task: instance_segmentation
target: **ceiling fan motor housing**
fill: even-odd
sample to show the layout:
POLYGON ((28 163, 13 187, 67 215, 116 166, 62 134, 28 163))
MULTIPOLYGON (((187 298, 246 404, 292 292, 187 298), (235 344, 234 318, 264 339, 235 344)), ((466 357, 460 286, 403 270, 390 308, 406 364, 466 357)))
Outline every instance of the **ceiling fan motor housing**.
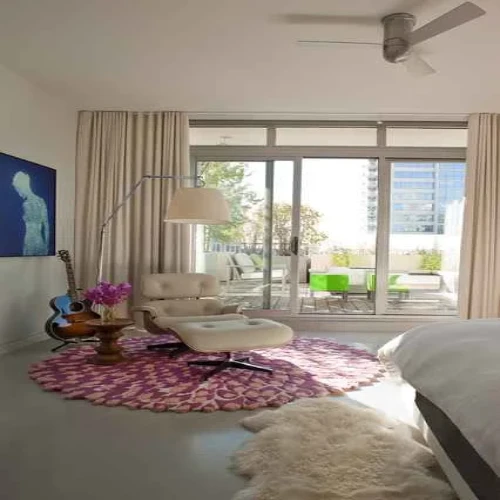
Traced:
POLYGON ((384 17, 382 21, 384 28, 384 40, 383 51, 384 59, 391 63, 398 63, 406 60, 409 56, 411 47, 410 36, 416 23, 416 19, 413 15, 406 13, 397 13, 384 17))

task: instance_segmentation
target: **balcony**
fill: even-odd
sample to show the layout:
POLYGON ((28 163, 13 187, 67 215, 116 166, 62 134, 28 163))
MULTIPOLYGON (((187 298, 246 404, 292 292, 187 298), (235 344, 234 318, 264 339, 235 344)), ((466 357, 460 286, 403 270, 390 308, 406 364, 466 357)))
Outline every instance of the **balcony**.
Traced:
MULTIPOLYGON (((311 292, 308 284, 299 284, 299 304, 298 309, 301 314, 358 315, 374 314, 374 299, 368 299, 366 293, 357 293, 349 294, 345 300, 341 294, 322 292, 311 292)), ((399 297, 397 293, 390 294, 388 300, 388 312, 395 314, 423 314, 456 315, 456 303, 451 293, 436 291, 431 292, 427 291, 415 291, 407 298, 399 297)), ((227 304, 242 304, 245 309, 262 309, 262 284, 254 283, 233 283, 229 289, 224 289, 222 296, 227 304)), ((290 288, 288 283, 284 289, 273 283, 271 293, 271 309, 285 311, 290 310, 290 288)))
MULTIPOLYGON (((313 255, 299 260, 298 311, 302 314, 361 315, 374 314, 375 287, 370 284, 370 277, 374 272, 373 267, 350 267, 334 271, 330 266, 331 255, 313 255), (313 290, 309 283, 311 275, 315 273, 324 274, 333 273, 349 275, 349 286, 343 290, 325 291, 313 290)), ((417 269, 418 256, 399 256, 397 264, 407 270, 390 274, 388 287, 387 312, 391 314, 407 314, 414 315, 423 314, 456 315, 456 274, 425 272, 417 269)), ((263 309, 264 280, 262 270, 247 269, 251 272, 241 273, 232 262, 230 253, 210 253, 207 260, 212 262, 212 267, 204 271, 219 275, 222 286, 222 297, 227 304, 242 304, 245 309, 263 309), (217 271, 213 266, 213 262, 218 262, 220 267, 217 271)), ((277 310, 290 311, 290 257, 276 255, 273 260, 273 279, 270 286, 271 292, 270 309, 277 310)), ((373 265, 374 255, 366 254, 357 258, 359 264, 373 265)))

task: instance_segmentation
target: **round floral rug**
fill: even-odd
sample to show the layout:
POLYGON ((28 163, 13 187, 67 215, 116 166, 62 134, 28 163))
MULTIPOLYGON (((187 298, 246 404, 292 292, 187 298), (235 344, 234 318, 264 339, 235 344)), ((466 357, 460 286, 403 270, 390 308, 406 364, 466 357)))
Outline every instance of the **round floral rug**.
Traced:
POLYGON ((120 341, 128 358, 126 362, 111 366, 99 366, 87 363, 86 358, 94 352, 92 346, 76 346, 32 366, 29 373, 45 390, 61 392, 66 399, 86 399, 97 405, 124 406, 133 409, 147 409, 160 412, 165 411, 179 412, 254 409, 261 407, 277 407, 297 399, 335 395, 372 383, 382 375, 383 369, 374 355, 327 339, 313 338, 296 338, 285 347, 251 351, 251 361, 274 369, 273 374, 237 369, 228 369, 202 382, 203 373, 211 368, 187 365, 188 361, 199 359, 217 359, 217 355, 208 356, 200 353, 187 353, 174 359, 169 358, 168 352, 156 352, 145 349, 148 344, 176 340, 171 336, 160 336, 131 338, 120 341))

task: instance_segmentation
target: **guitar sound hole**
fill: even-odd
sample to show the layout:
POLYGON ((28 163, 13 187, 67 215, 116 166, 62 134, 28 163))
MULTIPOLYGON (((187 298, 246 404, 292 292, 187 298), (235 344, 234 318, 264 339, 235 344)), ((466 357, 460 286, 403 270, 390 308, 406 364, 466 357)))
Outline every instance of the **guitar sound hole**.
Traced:
POLYGON ((77 302, 73 302, 70 306, 71 311, 74 312, 80 312, 84 310, 84 305, 81 303, 77 302))

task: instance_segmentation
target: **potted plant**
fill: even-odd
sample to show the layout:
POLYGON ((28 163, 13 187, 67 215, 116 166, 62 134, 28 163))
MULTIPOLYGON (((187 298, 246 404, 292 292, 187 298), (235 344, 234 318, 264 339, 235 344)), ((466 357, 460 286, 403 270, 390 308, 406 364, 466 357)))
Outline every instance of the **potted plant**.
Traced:
POLYGON ((131 293, 132 287, 130 283, 125 282, 115 285, 109 282, 103 281, 98 283, 96 287, 87 289, 84 293, 84 297, 89 300, 94 304, 102 305, 104 309, 103 308, 102 320, 105 322, 110 322, 116 319, 115 312, 115 307, 126 300, 131 293))

